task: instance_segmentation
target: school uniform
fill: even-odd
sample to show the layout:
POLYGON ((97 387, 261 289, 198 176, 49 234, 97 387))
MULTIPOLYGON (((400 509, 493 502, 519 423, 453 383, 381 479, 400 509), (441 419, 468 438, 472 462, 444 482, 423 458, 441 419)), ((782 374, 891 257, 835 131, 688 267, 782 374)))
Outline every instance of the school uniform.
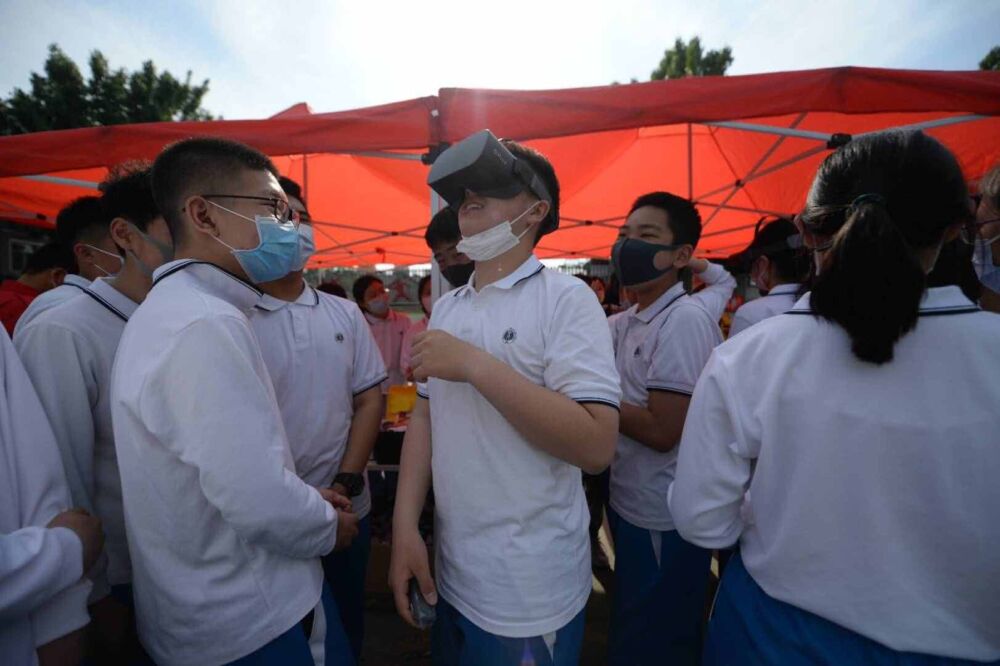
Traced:
MULTIPOLYGON (((667 503, 667 493, 676 469, 677 448, 662 453, 620 433, 611 469, 610 490, 610 522, 616 549, 616 581, 609 639, 609 660, 611 664, 697 663, 701 642, 700 629, 710 566, 710 552, 684 541, 677 533, 667 503)), ((650 392, 659 391, 690 395, 713 348, 723 340, 715 316, 699 298, 686 295, 683 284, 677 283, 641 312, 636 305, 611 321, 617 370, 621 378, 624 402, 646 408, 650 392)))
POLYGON ((709 262, 706 270, 697 276, 705 287, 690 295, 695 299, 705 308, 715 321, 719 321, 722 317, 737 285, 735 278, 719 264, 709 262))
POLYGON ((91 282, 76 274, 66 274, 62 284, 35 297, 21 315, 18 320, 11 338, 16 339, 18 333, 36 317, 47 310, 80 294, 91 282))
MULTIPOLYGON (((579 469, 532 445, 471 385, 433 378, 417 387, 419 396, 430 400, 432 466, 436 511, 436 582, 439 595, 438 616, 432 639, 436 663, 510 663, 507 657, 528 651, 537 663, 576 663, 579 657, 583 613, 591 588, 589 520, 579 469)), ((499 358, 534 383, 554 390, 577 402, 619 406, 620 389, 604 314, 589 286, 574 277, 547 270, 533 255, 508 276, 477 291, 470 284, 443 295, 435 304, 429 328, 442 330, 499 358)))
POLYGON ((44 527, 58 514, 72 506, 55 441, 41 405, 6 333, 0 331, 0 661, 11 666, 30 666, 37 663, 36 648, 85 626, 89 621, 86 604, 91 585, 83 576, 82 542, 71 529, 44 527))
POLYGON ((896 343, 893 360, 880 366, 855 359, 848 334, 840 327, 813 315, 808 294, 789 313, 766 320, 719 347, 704 371, 692 400, 680 449, 679 467, 669 506, 682 536, 707 548, 727 547, 739 539, 741 558, 726 570, 709 630, 705 663, 865 663, 951 663, 948 659, 1000 660, 1000 525, 995 512, 1000 503, 1000 449, 996 446, 1000 429, 1000 345, 1000 317, 979 311, 955 286, 927 290, 916 328, 896 343))
POLYGON ((407 330, 411 325, 411 320, 405 315, 390 309, 384 320, 364 312, 365 318, 371 328, 371 332, 382 355, 388 377, 382 385, 382 392, 387 393, 389 385, 406 384, 405 370, 401 364, 401 353, 403 338, 407 330))
MULTIPOLYGON (((264 295, 256 306, 251 322, 261 346, 261 352, 272 381, 298 475, 308 484, 317 487, 329 487, 339 470, 345 453, 353 417, 353 399, 359 394, 378 386, 386 377, 383 360, 360 309, 352 301, 319 292, 307 285, 294 303, 264 295)), ((353 510, 359 518, 359 533, 347 550, 324 556, 324 568, 356 659, 360 658, 364 624, 364 588, 370 544, 370 524, 371 496, 367 482, 362 493, 352 499, 353 510)))
MULTIPOLYGON (((153 288, 124 328, 112 374, 111 397, 115 442, 121 478, 139 634, 152 659, 163 664, 218 664, 251 657, 275 641, 295 647, 299 655, 324 648, 326 623, 320 556, 332 551, 336 537, 336 513, 320 494, 297 476, 271 381, 247 316, 262 294, 252 285, 211 264, 180 259, 155 270, 153 288)), ((287 663, 301 663, 290 651, 287 663)))
POLYGON ((95 602, 109 594, 113 586, 128 586, 131 582, 131 569, 125 532, 120 480, 111 418, 110 378, 118 343, 127 321, 138 305, 101 277, 74 297, 42 313, 19 331, 15 346, 37 392, 55 435, 68 481, 73 504, 84 508, 101 519, 105 535, 104 557, 89 575, 95 584, 90 601, 95 602))
POLYGON ((798 293, 801 288, 801 284, 795 283, 777 285, 765 295, 750 301, 738 308, 734 314, 730 330, 730 337, 763 320, 790 311, 798 298, 798 293))

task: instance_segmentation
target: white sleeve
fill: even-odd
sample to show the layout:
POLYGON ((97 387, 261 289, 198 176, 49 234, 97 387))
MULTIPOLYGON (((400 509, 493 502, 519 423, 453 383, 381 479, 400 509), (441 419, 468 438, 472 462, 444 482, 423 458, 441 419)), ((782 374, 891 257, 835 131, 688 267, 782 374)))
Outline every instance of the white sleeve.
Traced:
POLYGON ((29 615, 61 592, 80 580, 82 573, 82 545, 78 537, 71 530, 64 528, 49 529, 41 526, 30 526, 0 536, 0 619, 10 619, 29 615))
POLYGON ((91 585, 82 575, 82 546, 77 536, 67 529, 48 529, 44 527, 59 513, 70 508, 70 497, 58 450, 44 411, 10 341, 4 331, 0 336, 0 499, 0 520, 4 534, 0 536, 0 614, 29 612, 36 645, 41 645, 83 627, 89 620, 86 607, 91 585))
POLYGON ((162 364, 152 370, 140 392, 139 409, 144 422, 183 462, 197 468, 202 492, 232 528, 249 542, 292 557, 313 558, 331 552, 336 540, 336 511, 319 493, 296 475, 280 413, 260 351, 249 323, 236 317, 218 316, 196 321, 178 333, 162 364))
MULTIPOLYGON (((357 395, 380 384, 387 378, 387 374, 383 358, 368 324, 360 310, 354 305, 352 312, 354 339, 354 374, 352 378, 352 394, 357 395)), ((404 348, 409 338, 408 333, 403 339, 404 348)))
POLYGON ((717 324, 696 304, 680 304, 667 317, 656 334, 656 346, 651 355, 651 360, 647 375, 647 391, 657 390, 691 395, 700 376, 714 348, 721 340, 721 334, 717 324))
POLYGON ((708 268, 697 277, 706 285, 703 289, 691 296, 700 301, 712 315, 715 321, 721 319, 728 303, 737 284, 735 278, 720 265, 709 261, 708 268))
POLYGON ((750 327, 753 323, 746 314, 747 311, 741 306, 734 315, 730 328, 729 337, 731 338, 740 332, 750 327))
POLYGON ((593 293, 585 283, 580 282, 561 294, 551 316, 551 323, 545 341, 543 377, 546 387, 581 403, 603 403, 618 409, 620 405, 621 393, 620 380, 615 363, 610 329, 603 311, 593 293))
POLYGON ((679 448, 677 472, 668 494, 668 504, 677 530, 685 540, 706 548, 722 548, 730 546, 738 540, 743 528, 740 510, 751 476, 751 460, 744 445, 737 402, 726 380, 726 369, 719 361, 717 355, 713 355, 697 385, 690 403, 679 448))
POLYGON ((98 393, 95 371, 89 364, 94 355, 81 348, 81 339, 71 330, 59 324, 50 323, 43 319, 27 326, 16 339, 15 346, 47 416, 58 445, 73 504, 94 513, 94 429, 92 406, 97 403, 98 393))

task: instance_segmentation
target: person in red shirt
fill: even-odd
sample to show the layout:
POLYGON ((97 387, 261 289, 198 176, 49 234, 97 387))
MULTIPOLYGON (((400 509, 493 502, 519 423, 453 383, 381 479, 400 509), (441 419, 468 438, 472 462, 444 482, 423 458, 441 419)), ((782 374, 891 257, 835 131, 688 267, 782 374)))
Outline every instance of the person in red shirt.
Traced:
POLYGON ((4 280, 0 285, 0 318, 9 335, 12 335, 17 321, 34 298, 40 294, 61 284, 66 274, 72 267, 72 259, 61 246, 55 243, 49 243, 36 250, 29 259, 23 273, 19 278, 4 280))

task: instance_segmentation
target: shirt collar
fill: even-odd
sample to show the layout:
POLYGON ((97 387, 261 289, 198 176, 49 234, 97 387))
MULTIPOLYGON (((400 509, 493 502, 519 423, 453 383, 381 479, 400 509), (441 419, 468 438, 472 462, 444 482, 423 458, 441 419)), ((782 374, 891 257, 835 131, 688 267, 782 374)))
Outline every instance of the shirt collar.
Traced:
POLYGON ((78 274, 67 274, 64 279, 64 284, 68 283, 75 286, 83 287, 85 288, 92 283, 78 274))
POLYGON ((297 305, 311 307, 319 305, 319 297, 317 292, 307 284, 303 283, 304 288, 296 300, 291 302, 276 298, 267 294, 263 294, 260 300, 256 305, 257 308, 272 312, 280 310, 290 305, 297 305))
MULTIPOLYGON (((958 286, 951 285, 942 287, 929 288, 924 293, 919 310, 921 315, 945 314, 971 312, 979 310, 978 306, 967 298, 958 286)), ((812 313, 810 301, 811 293, 807 293, 795 303, 791 311, 798 313, 812 313)))
POLYGON ((801 287, 801 284, 797 283, 786 283, 775 287, 768 292, 767 296, 776 295, 796 294, 801 287))
MULTIPOLYGON (((511 273, 503 278, 492 283, 482 289, 494 288, 509 290, 524 280, 528 279, 538 274, 544 269, 544 265, 532 254, 519 266, 511 273)), ((466 285, 457 289, 453 292, 457 296, 463 296, 476 293, 473 286, 476 273, 474 272, 466 285)))
POLYGON ((127 319, 132 315, 139 305, 119 291, 103 278, 98 278, 91 283, 87 289, 90 292, 98 296, 121 313, 127 319))
POLYGON ((655 301, 649 306, 641 311, 637 311, 638 305, 634 305, 628 312, 630 316, 634 317, 647 324, 654 318, 680 298, 685 292, 684 283, 678 282, 665 292, 655 301))
POLYGON ((153 288, 176 273, 182 272, 190 276, 210 293, 243 310, 248 310, 259 302, 263 294, 255 286, 233 274, 209 262, 190 259, 183 259, 170 262, 161 266, 154 271, 153 288))

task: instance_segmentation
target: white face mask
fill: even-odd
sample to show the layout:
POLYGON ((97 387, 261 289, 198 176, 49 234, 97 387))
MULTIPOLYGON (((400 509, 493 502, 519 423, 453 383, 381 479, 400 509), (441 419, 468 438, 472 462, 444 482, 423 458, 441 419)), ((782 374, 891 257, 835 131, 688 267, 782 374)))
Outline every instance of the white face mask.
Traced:
POLYGON ((119 263, 119 270, 111 273, 95 262, 94 261, 93 266, 103 273, 107 277, 115 277, 124 265, 124 260, 120 255, 112 253, 92 245, 88 244, 83 244, 87 247, 95 251, 106 255, 116 259, 119 263))
POLYGON ((468 237, 463 236, 456 247, 457 251, 464 254, 474 261, 488 261, 504 254, 517 246, 523 236, 529 231, 528 227, 519 235, 515 235, 512 230, 512 225, 533 210, 533 209, 543 201, 536 201, 523 212, 512 220, 502 222, 484 231, 468 237))

